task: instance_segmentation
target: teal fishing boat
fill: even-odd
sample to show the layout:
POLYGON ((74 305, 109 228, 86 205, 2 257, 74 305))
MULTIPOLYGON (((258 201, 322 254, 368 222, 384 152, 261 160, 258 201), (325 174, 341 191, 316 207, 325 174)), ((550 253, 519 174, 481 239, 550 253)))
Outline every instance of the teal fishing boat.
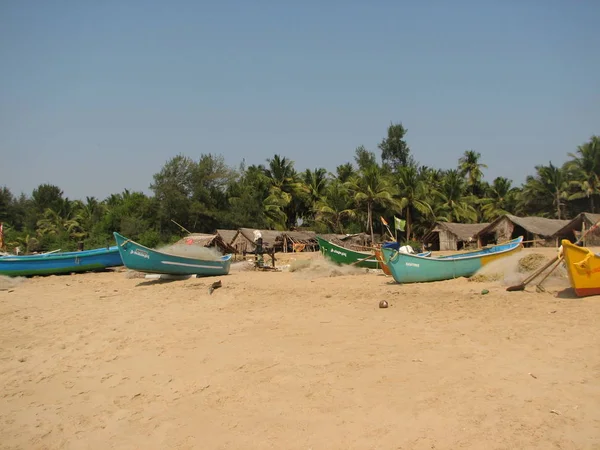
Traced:
POLYGON ((115 246, 111 247, 69 252, 51 252, 42 254, 17 256, 11 255, 0 257, 0 275, 11 276, 22 276, 24 277, 46 275, 53 275, 104 270, 108 268, 122 266, 123 264, 118 248, 115 246))
POLYGON ((514 240, 476 251, 441 257, 424 257, 417 255, 404 253, 388 248, 382 248, 383 258, 395 281, 399 283, 428 282, 446 280, 461 277, 467 277, 471 276, 484 266, 494 261, 514 254, 522 249, 523 236, 514 239, 514 240))
POLYGON ((179 256, 151 249, 126 238, 115 231, 114 236, 124 265, 129 269, 145 273, 179 275, 215 276, 228 275, 230 268, 232 254, 225 255, 216 260, 198 259, 179 256))

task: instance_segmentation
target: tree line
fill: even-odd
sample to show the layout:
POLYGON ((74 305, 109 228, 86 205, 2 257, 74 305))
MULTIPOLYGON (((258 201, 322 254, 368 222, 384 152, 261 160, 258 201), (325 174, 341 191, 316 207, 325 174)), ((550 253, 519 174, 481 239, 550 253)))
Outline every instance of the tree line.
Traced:
POLYGON ((41 184, 29 195, 14 195, 7 186, 0 188, 0 222, 4 223, 4 246, 9 250, 17 246, 23 251, 72 250, 82 241, 87 249, 113 243, 112 231, 116 231, 145 245, 152 247, 179 239, 184 233, 179 225, 193 232, 213 233, 217 228, 234 229, 241 227, 282 230, 300 228, 310 229, 320 233, 348 233, 367 232, 373 237, 386 233, 378 217, 400 217, 407 222, 403 239, 410 243, 420 238, 438 221, 469 223, 489 222, 506 213, 563 219, 570 218, 583 211, 596 212, 600 193, 600 136, 594 136, 568 154, 569 160, 563 165, 538 165, 521 186, 514 186, 510 178, 498 177, 489 183, 482 178, 486 167, 479 152, 468 149, 458 160, 455 168, 439 169, 419 164, 413 157, 405 139, 407 131, 401 122, 388 126, 387 134, 378 145, 379 155, 361 146, 355 149, 352 161, 337 166, 334 172, 319 168, 297 171, 292 160, 276 154, 263 164, 245 166, 245 162, 234 168, 228 166, 221 155, 201 154, 198 160, 182 155, 171 157, 154 177, 150 187, 153 195, 125 190, 101 200, 90 196, 83 200, 68 199, 59 187, 51 184, 41 184))

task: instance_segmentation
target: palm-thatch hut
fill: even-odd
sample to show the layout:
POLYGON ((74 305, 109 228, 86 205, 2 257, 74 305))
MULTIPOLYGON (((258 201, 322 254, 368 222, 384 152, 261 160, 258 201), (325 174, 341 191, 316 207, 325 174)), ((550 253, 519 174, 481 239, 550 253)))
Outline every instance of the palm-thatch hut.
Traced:
POLYGON ((239 232, 239 230, 217 229, 216 234, 220 236, 225 243, 230 244, 233 242, 239 232))
POLYGON ((321 234, 318 236, 324 239, 337 245, 350 249, 360 251, 366 251, 371 250, 371 242, 370 235, 366 233, 358 233, 354 234, 321 234))
POLYGON ((218 249, 223 254, 235 253, 235 248, 229 244, 223 241, 223 239, 217 234, 211 234, 193 233, 177 241, 175 245, 195 245, 209 248, 213 247, 218 249))
POLYGON ((520 217, 509 214, 507 214, 498 218, 476 234, 479 246, 483 246, 494 243, 501 243, 520 236, 524 236, 525 246, 544 246, 546 247, 557 246, 556 238, 554 236, 557 231, 566 225, 570 221, 537 217, 520 217))
POLYGON ((424 236, 423 243, 426 249, 434 251, 455 251, 464 249, 470 246, 477 246, 477 241, 476 234, 489 225, 489 223, 469 224, 446 222, 436 222, 435 226, 424 236))
MULTIPOLYGON (((566 239, 574 243, 584 233, 588 230, 600 220, 600 214, 595 214, 584 212, 578 215, 557 231, 554 236, 559 244, 561 240, 566 239)), ((585 238, 582 242, 582 245, 596 246, 600 246, 600 232, 598 229, 587 234, 585 238)))
MULTIPOLYGON (((240 228, 239 232, 231 244, 235 248, 237 252, 243 254, 255 252, 254 233, 255 229, 249 228, 240 228)), ((263 240, 263 246, 270 251, 278 252, 283 250, 283 232, 272 230, 259 230, 263 240)))
POLYGON ((316 235, 315 231, 304 230, 300 231, 286 231, 282 232, 283 243, 282 244, 284 252, 315 251, 318 247, 318 243, 316 239, 316 235))

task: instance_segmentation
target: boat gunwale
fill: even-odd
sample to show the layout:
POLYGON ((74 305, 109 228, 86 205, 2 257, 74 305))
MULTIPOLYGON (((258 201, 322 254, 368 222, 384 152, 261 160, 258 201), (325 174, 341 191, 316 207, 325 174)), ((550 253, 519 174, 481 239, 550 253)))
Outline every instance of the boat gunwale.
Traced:
POLYGON ((390 262, 396 260, 401 255, 407 257, 419 259, 424 259, 428 261, 443 262, 448 262, 460 260, 466 260, 485 257, 485 256, 498 255, 515 250, 517 248, 522 244, 523 236, 521 236, 505 243, 495 245, 489 248, 490 250, 496 247, 510 245, 510 247, 502 250, 491 252, 472 254, 466 254, 450 255, 442 257, 429 257, 421 256, 418 254, 403 253, 393 249, 382 248, 382 252, 389 252, 393 254, 389 259, 390 262))
POLYGON ((230 261, 233 256, 232 252, 221 256, 218 260, 214 260, 197 258, 192 258, 185 256, 181 256, 174 254, 150 248, 138 243, 137 242, 127 238, 116 232, 114 232, 115 237, 118 236, 123 239, 124 242, 116 246, 119 251, 121 246, 125 251, 125 244, 131 243, 143 249, 153 253, 158 256, 159 255, 165 255, 169 257, 177 258, 183 260, 182 262, 198 263, 198 261, 218 263, 230 261))
MULTIPOLYGON (((373 255, 374 257, 374 252, 356 250, 339 245, 330 241, 319 236, 316 236, 316 237, 318 241, 320 240, 325 242, 331 246, 341 249, 359 254, 366 256, 373 255)), ((321 247, 320 245, 319 243, 319 247, 321 247)))
POLYGON ((12 255, 0 257, 0 262, 22 262, 45 261, 56 261, 75 257, 79 258, 94 257, 118 252, 118 246, 113 246, 109 248, 100 247, 95 249, 49 254, 50 253, 35 255, 12 255))

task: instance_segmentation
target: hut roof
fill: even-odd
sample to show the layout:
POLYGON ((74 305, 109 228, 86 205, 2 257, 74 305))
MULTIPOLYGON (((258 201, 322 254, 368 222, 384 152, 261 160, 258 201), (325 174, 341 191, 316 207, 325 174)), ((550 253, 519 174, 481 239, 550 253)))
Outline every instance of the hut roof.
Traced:
POLYGON ((478 232, 477 235, 481 235, 488 234, 495 228, 497 224, 505 218, 529 232, 542 237, 552 237, 558 230, 566 225, 570 220, 564 220, 552 219, 541 217, 520 217, 509 214, 505 214, 494 221, 483 229, 478 232))
MULTIPOLYGON (((274 247, 277 241, 282 241, 283 232, 272 230, 259 230, 261 234, 263 240, 263 244, 270 247, 274 247)), ((240 228, 239 233, 245 238, 254 246, 254 233, 255 229, 249 228, 240 228)))
POLYGON ((422 239, 426 242, 431 238, 433 233, 444 230, 449 232, 456 236, 459 241, 467 241, 476 236, 478 232, 479 232, 489 225, 489 223, 469 224, 446 222, 436 222, 435 227, 422 239))
POLYGON ((320 237, 328 241, 340 246, 348 248, 361 250, 365 249, 370 241, 370 236, 365 233, 358 233, 356 234, 319 234, 319 238, 320 237))
POLYGON ((235 252, 235 250, 232 246, 227 243, 223 241, 222 237, 217 234, 213 235, 210 234, 194 233, 183 238, 176 242, 176 245, 182 245, 180 244, 191 245, 197 245, 205 247, 209 247, 213 246, 218 247, 221 251, 226 252, 235 252))
POLYGON ((307 244, 312 243, 316 243, 316 233, 313 231, 303 230, 305 231, 286 231, 282 232, 282 235, 285 235, 293 241, 297 243, 307 244))
POLYGON ((584 212, 579 214, 565 225, 556 231, 554 237, 565 236, 572 232, 577 231, 577 232, 581 231, 584 222, 589 225, 590 224, 594 224, 600 221, 600 214, 595 214, 584 212))
POLYGON ((225 243, 230 244, 231 244, 237 235, 238 234, 238 230, 217 229, 216 232, 221 237, 225 243))

